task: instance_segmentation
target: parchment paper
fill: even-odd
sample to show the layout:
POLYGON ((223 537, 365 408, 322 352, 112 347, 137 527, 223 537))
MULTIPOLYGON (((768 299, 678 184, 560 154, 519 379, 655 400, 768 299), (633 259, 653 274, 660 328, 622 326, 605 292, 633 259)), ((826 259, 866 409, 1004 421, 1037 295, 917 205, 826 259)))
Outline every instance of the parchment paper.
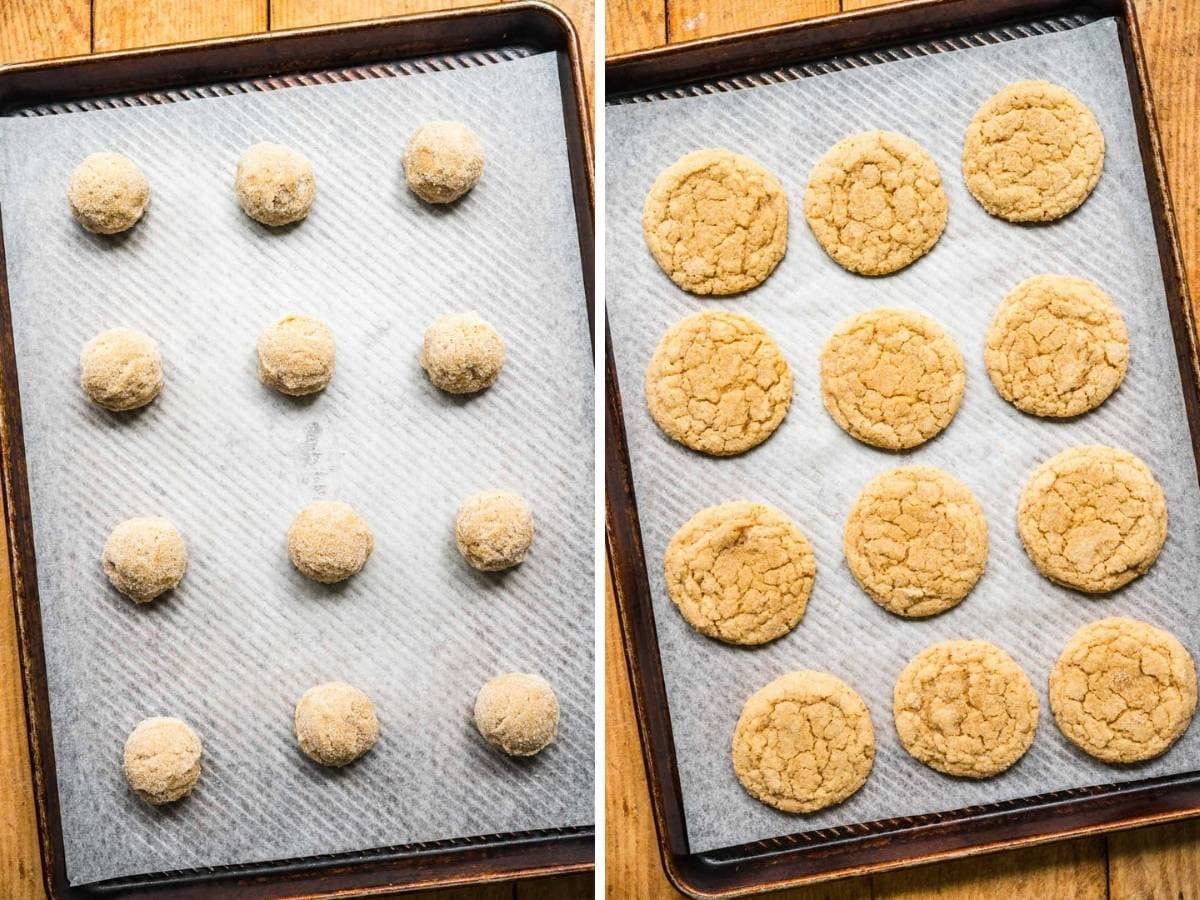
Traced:
POLYGON ((470 69, 121 110, 0 121, 4 221, 61 806, 70 881, 81 883, 136 873, 303 856, 491 833, 586 824, 593 822, 593 490, 592 371, 555 54, 470 69), (559 741, 536 759, 514 762, 487 748, 470 723, 474 696, 485 679, 510 670, 542 672, 555 686, 562 708, 559 741), (167 383, 161 397, 140 413, 114 417, 86 403, 78 384, 78 350, 96 332, 116 325, 140 328, 160 341, 167 383), (107 531, 127 516, 163 514, 178 524, 190 548, 190 566, 180 589, 147 607, 136 607, 109 587, 98 562, 107 531), (383 733, 374 751, 344 771, 319 768, 299 752, 292 733, 293 704, 307 687, 333 678, 353 682, 374 698, 383 733), (204 741, 203 775, 192 797, 168 809, 151 809, 131 795, 120 772, 123 741, 136 722, 149 715, 178 715, 192 724, 204 741), (493 323, 508 344, 507 366, 494 388, 472 399, 454 399, 433 389, 417 362, 424 327, 438 314, 474 309, 493 323), (247 219, 233 200, 233 166, 244 147, 263 139, 297 147, 314 162, 319 192, 309 220, 277 234, 247 219), (318 497, 350 501, 375 531, 375 551, 362 574, 335 588, 308 582, 288 564, 284 533, 297 510, 318 497), (406 139, 421 122, 457 118, 478 131, 488 152, 484 179, 459 204, 435 209, 423 205, 404 188, 399 162, 406 139), (153 195, 147 218, 123 238, 90 237, 69 216, 64 192, 71 169, 86 153, 111 148, 131 155, 148 175, 153 195), (453 544, 453 518, 464 494, 494 487, 520 491, 533 508, 538 533, 528 561, 508 574, 485 576, 466 567, 453 544), (259 384, 253 347, 260 328, 287 312, 309 312, 329 322, 337 343, 337 372, 328 390, 311 400, 289 400, 259 384))
POLYGON ((1129 614, 1172 630, 1194 654, 1200 649, 1195 600, 1200 549, 1200 500, 1144 180, 1114 22, 1106 20, 1067 32, 697 98, 610 107, 607 112, 607 303, 622 391, 642 530, 651 580, 691 851, 701 851, 772 836, 1190 770, 1200 765, 1200 726, 1194 725, 1167 755, 1143 766, 1113 767, 1091 760, 1068 744, 1053 723, 1044 691, 1049 671, 1068 636, 1085 623, 1114 614, 1129 614), (1019 491, 1036 464, 1068 446, 1099 442, 1126 447, 1146 460, 1166 490, 1170 517, 1170 538, 1151 573, 1108 597, 1092 598, 1057 587, 1039 575, 1022 550, 1014 521, 1019 491), (697 509, 743 496, 775 504, 794 518, 814 544, 818 573, 805 617, 793 633, 759 650, 726 646, 692 631, 663 590, 661 558, 671 536, 697 509), (840 550, 845 519, 862 485, 879 472, 912 462, 941 466, 970 485, 986 511, 990 532, 988 569, 971 595, 954 610, 929 620, 903 620, 877 607, 851 578, 840 550), (734 299, 703 299, 680 292, 660 271, 643 243, 640 220, 642 201, 657 172, 689 150, 715 145, 748 154, 778 175, 789 195, 791 218, 787 256, 764 286, 734 299), (713 460, 687 450, 661 434, 644 409, 644 369, 663 331, 686 314, 713 308, 738 310, 759 319, 780 344, 796 376, 793 406, 777 433, 757 449, 737 458, 713 460), (1002 296, 1025 277, 1044 272, 1083 275, 1101 284, 1122 308, 1131 337, 1131 364, 1124 384, 1099 410, 1069 422, 1027 417, 998 397, 981 361, 985 331, 1002 296), (844 433, 825 412, 819 394, 819 349, 838 323, 857 312, 885 304, 918 309, 938 318, 958 343, 967 363, 967 390, 958 416, 941 436, 910 453, 892 454, 865 446, 844 433), (1035 743, 1020 763, 998 778, 975 782, 945 777, 909 757, 897 743, 891 713, 892 684, 908 660, 930 642, 959 637, 991 639, 1017 658, 1040 692, 1042 711, 1035 743), (1000 87, 1024 78, 1045 78, 1067 86, 1095 111, 1108 144, 1104 172, 1093 195, 1074 215, 1046 227, 1020 227, 992 218, 968 194, 959 169, 963 133, 974 111, 1000 87), (878 746, 874 769, 865 787, 843 805, 811 815, 784 815, 753 800, 737 783, 730 761, 730 740, 743 703, 751 693, 786 671, 803 668, 831 671, 859 690, 871 711, 878 746), (845 272, 821 251, 802 216, 808 174, 824 150, 851 132, 889 128, 916 138, 937 160, 949 200, 949 226, 929 255, 896 275, 871 280, 845 272))

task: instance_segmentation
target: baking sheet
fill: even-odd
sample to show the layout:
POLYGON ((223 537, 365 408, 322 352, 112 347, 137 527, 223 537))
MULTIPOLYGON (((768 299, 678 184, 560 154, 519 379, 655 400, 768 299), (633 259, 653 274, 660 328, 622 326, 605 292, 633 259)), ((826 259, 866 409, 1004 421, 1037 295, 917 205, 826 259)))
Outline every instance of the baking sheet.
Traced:
POLYGON ((1057 790, 1184 772, 1200 767, 1200 727, 1194 725, 1166 756, 1150 763, 1119 768, 1097 762, 1071 747, 1053 723, 1045 693, 1049 671, 1068 637, 1083 624, 1109 615, 1128 614, 1172 630, 1195 655, 1200 647, 1194 596, 1200 562, 1200 497, 1151 218, 1115 21, 1108 19, 1065 32, 701 97, 609 106, 607 113, 607 302, 691 851, 698 852, 764 838, 898 816, 918 815, 1057 790), (1036 464, 1068 446, 1111 442, 1146 459, 1166 491, 1171 525, 1165 548, 1150 573, 1108 597, 1093 598, 1058 587, 1040 576, 1022 549, 1014 521, 1019 491, 1036 464), (928 620, 902 620, 877 607, 851 578, 841 551, 843 524, 855 497, 869 478, 896 465, 939 465, 968 484, 982 503, 991 530, 988 568, 971 595, 955 609, 928 620), (763 648, 738 648, 707 639, 687 626, 664 592, 662 556, 674 531, 700 508, 738 497, 772 503, 793 517, 813 543, 818 571, 805 618, 792 633, 763 648), (653 262, 640 233, 642 200, 658 172, 684 153, 715 144, 751 156, 779 176, 790 199, 791 221, 787 255, 773 275, 753 292, 727 299, 703 299, 679 291, 653 262), (746 455, 729 459, 706 458, 665 438, 644 409, 644 370, 663 331, 683 316, 705 309, 731 309, 753 316, 776 338, 794 371, 792 409, 774 437, 746 455), (981 355, 986 329, 1002 296, 1024 278, 1045 272, 1079 275, 1098 281, 1123 309, 1131 338, 1131 364, 1123 386, 1098 410, 1070 422, 1027 417, 1001 399, 988 380, 981 355), (841 431, 824 410, 819 394, 818 353, 837 324, 854 313, 886 304, 920 310, 940 320, 963 351, 967 368, 966 394, 956 418, 941 436, 910 452, 894 454, 863 445, 841 431), (1104 172, 1092 197, 1069 218, 1047 226, 1019 227, 988 216, 965 189, 960 169, 962 135, 977 107, 1008 82, 1043 77, 1073 90, 1096 114, 1108 143, 1104 172), (742 790, 729 763, 731 736, 745 698, 778 675, 801 667, 831 671, 860 691, 871 712, 878 749, 873 771, 864 788, 840 806, 810 815, 789 815, 761 805, 742 790), (1015 656, 1040 691, 1041 713, 1036 741, 1022 760, 998 778, 977 782, 943 776, 906 755, 896 739, 891 712, 892 684, 909 659, 929 643, 952 638, 985 638, 1015 656), (871 280, 844 271, 819 248, 803 218, 803 194, 811 168, 830 145, 850 133, 875 129, 897 130, 918 140, 936 159, 950 203, 947 230, 928 256, 896 275, 871 280))
POLYGON ((0 121, 3 217, 68 878, 76 884, 138 873, 315 855, 463 836, 589 824, 593 821, 593 438, 591 358, 555 53, 475 68, 117 110, 0 121), (562 707, 559 740, 534 760, 510 760, 487 748, 470 723, 474 695, 486 678, 510 670, 542 672, 555 687, 562 707), (143 329, 161 343, 167 384, 160 398, 142 412, 115 417, 87 404, 78 386, 78 349, 96 332, 116 325, 143 329), (109 587, 98 562, 107 531, 125 517, 152 514, 172 518, 187 540, 191 564, 180 588, 148 607, 136 607, 109 587), (333 678, 350 681, 373 697, 383 729, 375 750, 344 771, 319 768, 299 752, 292 733, 293 704, 307 687, 333 678), (192 724, 204 741, 203 777, 189 800, 157 811, 133 797, 120 772, 123 741, 136 722, 149 715, 178 715, 192 724), (475 398, 452 398, 433 389, 417 362, 424 327, 439 314, 475 309, 493 323, 507 342, 507 365, 496 386, 475 398), (288 564, 284 533, 297 510, 318 497, 350 501, 375 531, 375 551, 362 574, 334 588, 308 582, 288 564), (292 145, 312 159, 319 189, 309 220, 276 233, 244 217, 232 195, 233 168, 243 148, 260 139, 292 145), (453 207, 427 208, 405 189, 399 162, 407 137, 422 121, 458 118, 479 132, 487 152, 486 173, 474 191, 453 207), (144 221, 122 238, 83 233, 68 214, 64 189, 73 166, 89 152, 111 149, 130 154, 150 178, 153 199, 144 221), (513 572, 491 576, 469 570, 455 550, 452 519, 464 494, 494 487, 517 490, 530 500, 538 532, 528 561, 513 572), (308 312, 329 322, 337 342, 337 373, 325 393, 307 400, 282 397, 258 383, 254 347, 261 327, 288 312, 308 312))

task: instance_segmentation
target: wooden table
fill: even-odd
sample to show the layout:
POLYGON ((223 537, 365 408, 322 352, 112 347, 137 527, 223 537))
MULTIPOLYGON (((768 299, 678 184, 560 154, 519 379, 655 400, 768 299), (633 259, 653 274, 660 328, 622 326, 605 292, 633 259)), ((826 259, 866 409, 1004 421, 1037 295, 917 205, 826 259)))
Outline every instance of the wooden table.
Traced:
MULTIPOLYGON (((1192 900, 1200 897, 1200 822, 1196 821, 1056 844, 1042 847, 769 895, 790 900, 929 898, 944 900, 983 900, 987 898, 1039 898, 1043 900, 1192 900)), ((1200 139, 1195 124, 1200 108, 1200 0, 1136 0, 1189 279, 1195 298, 1200 301, 1200 139)), ((618 627, 610 591, 606 617, 607 695, 607 775, 606 870, 608 897, 649 899, 678 896, 662 875, 618 627)), ((606 0, 606 51, 609 55, 838 12, 837 0, 606 0)), ((879 0, 841 0, 840 9, 848 10, 877 5, 879 0)))

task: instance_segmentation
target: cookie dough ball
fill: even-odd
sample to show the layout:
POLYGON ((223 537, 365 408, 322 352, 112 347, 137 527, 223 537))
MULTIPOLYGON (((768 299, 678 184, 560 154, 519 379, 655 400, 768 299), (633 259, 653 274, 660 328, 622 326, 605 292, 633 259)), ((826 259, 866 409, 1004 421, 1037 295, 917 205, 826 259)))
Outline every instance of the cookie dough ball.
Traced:
POLYGON ((530 508, 523 497, 515 493, 500 491, 486 491, 468 496, 460 505, 455 522, 455 537, 458 548, 463 557, 473 568, 483 571, 498 571, 514 567, 525 560, 534 536, 534 524, 530 508))
POLYGON ((959 777, 984 778, 1004 772, 1025 754, 1035 737, 1039 708, 1038 697, 1028 677, 1012 657, 995 645, 981 640, 952 640, 928 646, 913 658, 899 676, 893 691, 893 708, 896 731, 907 753, 938 771, 959 777))
POLYGON ((335 365, 335 347, 332 332, 324 322, 312 317, 301 315, 287 315, 269 326, 261 333, 257 343, 258 373, 263 383, 287 395, 300 396, 312 394, 324 390, 333 376, 335 365))
POLYGON ((366 754, 376 743, 379 733, 379 725, 372 700, 364 693, 346 682, 329 682, 311 688, 303 694, 296 706, 294 716, 294 729, 300 748, 309 758, 322 765, 338 767, 348 765, 366 754))
POLYGON ((1091 111, 1068 90, 1046 81, 1023 81, 1008 86, 989 99, 972 118, 965 135, 962 163, 964 177, 971 194, 992 215, 1013 222, 1044 222, 1059 219, 1080 206, 1095 187, 1102 170, 1106 145, 1098 123, 1091 111))
POLYGON ((317 501, 303 508, 292 522, 287 535, 289 556, 293 565, 305 576, 320 583, 330 584, 342 581, 362 571, 373 549, 373 535, 371 529, 349 504, 337 501, 317 501))
POLYGON ((643 208, 643 234, 651 253, 664 272, 682 289, 698 295, 729 295, 749 290, 764 281, 782 260, 787 248, 788 206, 786 195, 778 179, 753 159, 721 149, 703 149, 685 155, 658 175, 647 196, 643 208))
POLYGON ((188 558, 185 544, 181 534, 169 520, 158 517, 140 517, 123 521, 112 530, 103 549, 102 564, 105 573, 114 587, 123 594, 138 603, 147 603, 179 585, 185 573, 188 558))
POLYGON ((301 154, 289 148, 273 143, 259 143, 249 147, 238 161, 235 179, 235 189, 239 205, 248 216, 265 225, 278 227, 302 220, 309 214, 317 191, 312 164, 301 154))
POLYGON ((962 354, 942 327, 928 316, 909 310, 882 308, 861 313, 842 323, 826 343, 819 362, 823 403, 837 424, 854 437, 870 445, 891 450, 907 449, 920 445, 947 428, 959 408, 965 387, 965 368, 962 354))
POLYGON ((157 343, 145 334, 128 328, 117 328, 100 333, 85 344, 80 354, 81 386, 91 401, 110 411, 126 411, 147 405, 160 394, 164 381, 161 355, 157 343))
POLYGON ((1112 617, 1082 627, 1068 642, 1049 676, 1049 698, 1055 721, 1064 735, 1083 751, 1105 762, 1132 763, 1155 758, 1168 750, 1188 728, 1197 704, 1197 680, 1192 656, 1176 638, 1164 630, 1130 618, 1112 617))
POLYGON ((435 121, 423 125, 411 136, 404 158, 404 166, 407 185, 421 199, 432 204, 443 204, 455 201, 472 189, 481 177, 484 167, 484 148, 478 136, 464 124, 451 121, 435 121))
POLYGON ((1082 278, 1054 275, 1037 275, 1021 283, 1004 298, 993 319, 986 338, 985 361, 991 381, 1002 396, 1024 412, 1045 417, 1068 417, 1082 414, 1100 405, 1123 382, 1129 358, 1129 337, 1120 311, 1111 298, 1094 283, 1082 278))
POLYGON ((732 456, 746 451, 766 440, 782 422, 791 403, 793 383, 792 373, 777 344, 757 321, 739 313, 708 311, 689 316, 671 327, 663 336, 647 368, 645 384, 647 405, 652 418, 667 436, 695 450, 715 456, 732 456))
POLYGON ((875 749, 874 734, 868 710, 860 696, 844 682, 830 674, 813 671, 795 671, 782 676, 752 695, 744 706, 733 737, 732 754, 734 771, 742 785, 755 799, 785 812, 808 813, 838 804, 852 795, 864 784, 871 771, 875 749))
POLYGON ((552 687, 546 680, 536 674, 512 673, 495 677, 483 685, 477 696, 474 708, 474 720, 479 733, 491 744, 511 756, 527 757, 539 753, 555 740, 559 718, 559 705, 552 687))
POLYGON ((765 504, 737 501, 702 509, 672 537, 663 560, 668 594, 688 623, 705 635, 733 644, 752 645, 767 643, 791 631, 803 617, 815 576, 816 567, 811 545, 799 528, 782 512, 765 504))
POLYGON ((200 777, 202 748, 200 738, 185 722, 173 717, 153 717, 144 720, 132 731, 125 742, 123 763, 125 776, 130 787, 142 800, 156 806, 177 801, 190 793, 200 777))
POLYGON ((1103 593, 1116 590, 1149 570, 1159 555, 1167 535, 1167 510, 1164 492, 1145 462, 1125 450, 1099 445, 1070 448, 1046 461, 1035 471, 1023 489, 1018 508, 1018 529, 1026 551, 1040 572, 1057 583, 1089 593, 1103 593))
POLYGON ((497 331, 487 322, 474 312, 439 317, 426 330, 419 362, 434 385, 445 392, 456 394, 469 394, 484 390, 496 381, 505 362, 505 345, 497 331))
POLYGON ((85 158, 71 174, 68 190, 68 199, 73 216, 89 232, 108 235, 128 230, 141 219, 149 200, 149 182, 142 172, 129 158, 117 153, 96 153, 85 158))

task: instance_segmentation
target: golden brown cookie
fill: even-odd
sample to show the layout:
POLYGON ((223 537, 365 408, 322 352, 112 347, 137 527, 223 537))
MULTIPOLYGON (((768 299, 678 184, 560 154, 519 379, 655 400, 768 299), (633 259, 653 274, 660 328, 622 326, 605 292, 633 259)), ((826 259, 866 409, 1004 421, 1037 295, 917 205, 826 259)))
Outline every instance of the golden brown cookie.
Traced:
POLYGON ((877 447, 894 450, 912 448, 932 438, 948 425, 959 408, 965 384, 964 358, 952 340, 936 321, 917 312, 883 307, 859 314, 841 324, 824 346, 820 361, 822 393, 826 409, 838 424, 855 438, 877 447))
POLYGON ((895 132, 875 131, 852 135, 835 144, 818 162, 811 175, 805 194, 805 216, 814 235, 825 251, 843 267, 858 274, 874 276, 890 274, 914 262, 933 248, 946 226, 948 206, 939 171, 932 157, 915 141, 895 132))
POLYGON ((967 486, 941 470, 930 466, 908 466, 886 472, 869 481, 855 502, 844 530, 844 552, 852 575, 873 600, 888 611, 906 617, 923 617, 940 613, 958 604, 973 588, 984 571, 988 552, 988 530, 981 506, 967 486))
POLYGON ((893 691, 893 713, 898 736, 908 754, 940 772, 961 777, 986 778, 1007 770, 1027 751, 1035 736, 1040 702, 1029 679, 1014 659, 994 644, 979 640, 951 640, 926 647, 909 662, 898 678, 893 691))
POLYGON ((754 645, 769 642, 792 630, 803 616, 815 575, 815 561, 810 543, 797 526, 779 510, 764 504, 736 501, 703 509, 682 526, 669 543, 664 561, 666 587, 671 598, 689 624, 705 635, 733 644, 754 645))
POLYGON ((643 233, 649 249, 664 272, 682 289, 698 295, 729 295, 749 290, 767 279, 786 253, 788 216, 787 196, 777 178, 755 161, 723 149, 705 149, 688 153, 659 174, 647 195, 643 210, 643 233))
POLYGON ((962 162, 963 172, 969 191, 990 214, 1014 222, 1044 222, 1058 219, 1080 206, 1095 187, 1103 167, 1105 144, 1098 122, 1088 108, 1074 94, 1059 86, 1045 81, 1023 81, 1009 85, 989 99, 976 113, 966 131, 962 162))
POLYGON ((1088 279, 1057 275, 1037 275, 1022 282, 1004 298, 993 319, 986 338, 985 361, 992 382, 1001 396, 1026 413, 1048 417, 1067 417, 1082 414, 1100 405, 1123 382, 1129 357, 1129 339, 1120 310, 1105 292, 1088 279))
POLYGON ((1145 463, 1127 451, 1100 445, 1073 447, 1044 462, 1033 474, 1023 489, 1018 508, 1018 529, 1028 555, 1042 574, 1060 584, 1090 593, 1111 592, 1146 572, 1155 561, 1166 539, 1168 518, 1164 492, 1145 463))
POLYGON ((1196 673, 1190 653, 1172 634, 1151 625, 1127 617, 1112 617, 1086 625, 1071 637, 1049 676, 1049 696, 1052 712, 1062 733, 1083 751, 1106 762, 1133 763, 1161 755, 1187 730, 1197 703, 1196 673))
POLYGON ((675 324, 663 335, 646 371, 646 399, 652 418, 668 436, 690 448, 716 456, 738 455, 767 439, 780 424, 788 411, 792 393, 792 373, 778 346, 757 321, 738 313, 709 311, 692 315, 675 324))

